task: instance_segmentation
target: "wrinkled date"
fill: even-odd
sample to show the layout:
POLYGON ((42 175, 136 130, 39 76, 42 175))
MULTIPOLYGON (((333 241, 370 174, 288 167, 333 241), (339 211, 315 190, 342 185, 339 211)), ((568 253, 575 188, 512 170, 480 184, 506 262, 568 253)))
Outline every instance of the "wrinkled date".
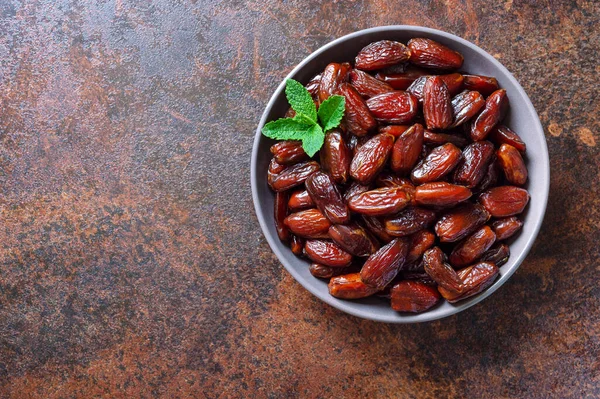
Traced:
POLYGON ((415 200, 417 205, 443 207, 454 206, 461 202, 465 201, 470 198, 472 194, 470 189, 466 187, 445 182, 435 182, 433 183, 426 183, 416 187, 415 194, 415 200))
POLYGON ((335 277, 332 277, 328 285, 330 295, 342 299, 355 299, 364 298, 375 294, 378 290, 377 288, 367 285, 361 280, 360 273, 352 273, 335 277))
POLYGON ((281 141, 273 145, 270 149, 276 161, 281 164, 288 165, 297 163, 303 161, 307 160, 309 158, 303 149, 301 141, 291 140, 286 141, 281 141))
MULTIPOLYGON (((510 256, 509 242, 523 227, 522 214, 529 202, 526 145, 519 135, 503 123, 510 104, 506 93, 495 78, 462 72, 463 58, 461 54, 431 39, 414 38, 405 45, 397 41, 383 40, 367 45, 356 56, 353 63, 331 63, 305 85, 317 108, 332 95, 344 96, 345 107, 338 127, 324 131, 322 148, 310 158, 304 149, 308 137, 320 140, 322 136, 306 137, 304 130, 286 132, 290 139, 275 143, 270 148, 272 156, 267 172, 267 183, 274 192, 274 223, 277 234, 295 255, 308 260, 308 271, 316 278, 328 280, 329 294, 342 299, 358 299, 375 295, 381 300, 389 300, 393 311, 414 313, 428 311, 443 299, 453 303, 477 294, 491 285, 510 256)), ((285 111, 285 117, 299 117, 293 107, 285 111)))
POLYGON ((346 223, 350 220, 350 216, 348 208, 344 202, 335 184, 330 176, 319 171, 312 174, 306 181, 306 187, 309 194, 319 210, 334 224, 341 224, 346 223))
POLYGON ((327 237, 327 233, 331 224, 327 218, 317 209, 308 209, 308 210, 297 212, 287 216, 284 220, 284 224, 296 235, 308 238, 318 238, 327 237))
POLYGON ((393 171, 401 175, 408 174, 417 162, 420 156, 424 139, 424 130, 422 124, 415 124, 400 135, 396 140, 393 147, 391 157, 391 167, 393 171))
POLYGON ((375 253, 369 257, 363 266, 360 273, 361 279, 364 283, 380 290, 392 281, 397 274, 400 267, 404 264, 406 256, 408 252, 409 245, 408 240, 402 239, 395 239, 380 249, 375 253))
POLYGON ((410 51, 410 62, 416 65, 424 68, 443 69, 459 69, 463 63, 463 56, 459 53, 433 40, 424 38, 413 38, 408 43, 408 47, 410 51))
POLYGON ((484 177, 488 170, 488 164, 492 161, 494 154, 494 146, 489 142, 484 141, 472 143, 463 150, 463 159, 457 168, 454 173, 454 182, 470 188, 476 187, 484 177))
POLYGON ((447 143, 432 150, 427 157, 420 162, 412 171, 411 178, 414 183, 419 184, 437 181, 452 171, 460 161, 462 155, 460 149, 451 143, 447 143))
POLYGON ((289 196, 288 207, 289 211, 295 212, 297 211, 315 207, 314 203, 307 190, 300 190, 294 192, 289 196))
POLYGON ((349 253, 355 256, 362 257, 366 257, 377 251, 379 249, 379 245, 376 239, 371 236, 365 229, 356 224, 351 224, 349 225, 335 225, 330 227, 329 231, 329 235, 336 244, 349 253))
POLYGON ((488 190, 480 195, 479 200, 486 210, 494 217, 498 218, 516 215, 522 213, 529 200, 530 196, 526 190, 515 186, 499 186, 488 190))
POLYGON ((442 216, 435 226, 435 231, 441 242, 454 242, 464 238, 481 226, 490 219, 490 214, 485 208, 478 204, 469 203, 460 206, 448 212, 442 216))
POLYGON ((318 98, 321 103, 331 96, 336 90, 341 83, 348 81, 350 69, 352 69, 350 63, 344 63, 340 64, 336 63, 328 64, 321 75, 318 92, 318 98))
POLYGON ((327 133, 325 137, 323 146, 320 151, 321 169, 330 174, 334 181, 339 184, 344 184, 348 181, 350 164, 352 157, 351 153, 342 134, 338 129, 327 133))
POLYGON ((271 188, 275 191, 284 191, 302 184, 309 176, 319 170, 320 166, 317 162, 311 161, 301 163, 288 167, 272 178, 271 188))
POLYGON ((383 122, 401 124, 410 122, 416 116, 418 109, 418 102, 417 98, 408 92, 400 91, 385 93, 372 97, 366 101, 367 106, 375 118, 383 122))
POLYGON ((483 110, 472 123, 470 133, 472 140, 477 141, 485 140, 487 136, 496 125, 503 119, 507 112, 508 108, 508 98, 504 89, 500 89, 491 94, 487 99, 483 110))
POLYGON ((437 289, 429 285, 415 281, 401 281, 392 287, 391 292, 391 306, 393 310, 400 312, 406 312, 417 313, 425 311, 436 305, 440 300, 440 295, 437 289))
POLYGON ((454 303, 472 296, 479 293, 491 285, 494 281, 499 271, 497 266, 492 263, 482 262, 458 271, 458 275, 462 282, 462 290, 459 292, 454 291, 440 285, 438 289, 442 296, 450 303, 454 303))
POLYGON ((392 149, 394 142, 394 136, 386 133, 382 133, 372 137, 359 149, 353 158, 350 167, 350 174, 355 180, 364 185, 371 183, 377 175, 384 168, 392 149))
POLYGON ((452 123, 451 127, 456 127, 468 121, 476 115, 485 105, 485 101, 482 95, 476 91, 463 91, 451 100, 452 114, 454 122, 452 123))
POLYGON ((341 267, 348 266, 352 260, 352 255, 346 252, 333 242, 322 240, 307 240, 304 249, 306 256, 314 262, 331 267, 341 267))
POLYGON ((481 257, 494 243, 497 237, 490 227, 485 226, 478 230, 454 248, 450 255, 449 260, 454 267, 466 266, 472 263, 481 257))
POLYGON ((410 58, 411 54, 409 49, 403 44, 399 42, 387 40, 384 40, 372 43, 362 49, 355 58, 355 67, 367 71, 380 69, 406 61, 410 58))
POLYGON ((394 91, 394 88, 388 84, 372 76, 367 73, 357 69, 353 69, 350 73, 350 82, 352 86, 356 89, 361 96, 368 98, 377 95, 389 92, 394 91))
POLYGON ((356 89, 352 85, 345 83, 341 83, 335 93, 344 96, 346 100, 345 105, 345 112, 343 122, 349 132, 357 136, 363 136, 377 127, 377 123, 363 99, 356 89))
POLYGON ((385 187, 367 191, 355 196, 349 200, 348 205, 352 211, 369 216, 383 216, 396 213, 406 207, 409 203, 411 199, 410 195, 403 187, 395 186, 393 187, 385 187))
POLYGON ((427 128, 430 129, 446 129, 452 124, 453 118, 453 114, 450 94, 446 85, 438 75, 427 79, 423 88, 423 112, 427 128))
POLYGON ((523 159, 519 151, 513 146, 506 144, 502 144, 496 153, 500 165, 508 182, 515 185, 521 186, 526 183, 528 176, 528 172, 523 159))
POLYGON ((436 214, 434 211, 428 209, 417 207, 410 207, 390 218, 385 221, 385 230, 389 235, 402 237, 403 236, 407 236, 417 232, 430 226, 435 222, 436 214))

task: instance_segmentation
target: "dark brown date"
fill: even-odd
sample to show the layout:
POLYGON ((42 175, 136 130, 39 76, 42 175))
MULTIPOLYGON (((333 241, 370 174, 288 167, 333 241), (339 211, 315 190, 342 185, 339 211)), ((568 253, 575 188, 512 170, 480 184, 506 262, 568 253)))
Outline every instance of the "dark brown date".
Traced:
POLYGON ((355 181, 353 181, 349 187, 348 187, 344 193, 343 198, 344 202, 347 203, 349 202, 351 198, 364 192, 371 190, 371 186, 369 185, 363 185, 355 181))
POLYGON ((397 213, 408 205, 411 199, 410 194, 402 187, 395 186, 393 187, 384 187, 365 192, 355 196, 349 200, 348 205, 352 211, 369 216, 382 216, 397 213))
POLYGON ((493 263, 483 262, 468 267, 459 271, 458 274, 463 283, 462 293, 447 289, 439 285, 438 289, 442 296, 451 304, 475 295, 479 293, 491 285, 494 281, 499 271, 497 267, 493 263))
POLYGON ((320 158, 322 170, 330 174, 334 181, 339 184, 344 184, 348 181, 350 163, 352 158, 351 153, 340 130, 334 130, 329 132, 325 135, 324 144, 320 151, 320 158))
POLYGON ((412 126, 410 125, 390 125, 388 126, 380 127, 379 129, 379 133, 388 133, 393 135, 396 139, 399 137, 407 130, 412 126))
POLYGON ((435 182, 431 183, 426 183, 416 187, 415 194, 415 201, 417 205, 443 207, 454 206, 470 198, 472 194, 470 189, 464 186, 451 184, 446 182, 435 182))
POLYGON ((373 181, 378 173, 384 168, 392 149, 394 142, 394 136, 385 133, 374 136, 361 146, 352 160, 350 167, 350 175, 361 184, 366 185, 373 181))
POLYGON ((380 290, 390 283, 396 276, 399 269, 405 261, 409 245, 408 240, 404 239, 395 239, 370 256, 366 261, 362 268, 360 273, 361 279, 364 283, 380 290))
POLYGON ((372 76, 367 73, 357 69, 353 69, 350 73, 350 82, 355 88, 361 96, 368 98, 377 95, 389 92, 394 91, 394 88, 388 84, 372 76))
POLYGON ((467 266, 481 257, 494 243, 496 239, 496 235, 489 226, 484 226, 468 237, 453 249, 449 257, 450 263, 455 267, 467 266))
POLYGON ((485 96, 488 96, 495 91, 499 89, 499 85, 496 78, 484 76, 476 75, 464 75, 464 81, 463 81, 465 89, 479 92, 480 93, 485 96))
POLYGON ((451 98, 450 94, 446 85, 443 81, 440 76, 432 76, 427 79, 423 88, 423 112, 427 128, 430 129, 446 129, 452 124, 453 120, 451 98))
POLYGON ((491 215, 484 207, 478 204, 467 203, 460 206, 449 211, 439 219, 435 226, 435 231, 441 242, 455 242, 468 236, 488 221, 491 215))
POLYGON ((476 192, 481 192, 486 190, 491 187, 496 185, 500 177, 501 171, 496 158, 495 153, 494 153, 485 173, 483 177, 480 182, 474 190, 476 192))
POLYGON ((332 277, 341 275, 349 273, 350 268, 344 267, 332 267, 323 265, 316 263, 312 263, 309 267, 309 272, 315 277, 324 279, 328 279, 332 277))
POLYGON ((526 151, 526 145, 516 133, 506 126, 502 125, 498 125, 490 132, 489 136, 490 140, 497 144, 499 147, 503 144, 507 144, 513 146, 520 152, 524 154, 526 151))
POLYGON ((397 138, 392 149, 391 160, 391 167, 393 171, 399 174, 408 174, 415 165, 420 157, 424 138, 424 130, 422 124, 414 124, 397 138))
POLYGON ((428 209, 416 207, 409 207, 391 218, 385 219, 385 230, 389 235, 402 237, 403 236, 407 236, 415 233, 430 226, 435 222, 436 214, 434 211, 428 209))
POLYGON ((414 81, 420 77, 429 75, 431 72, 414 66, 410 66, 402 72, 396 73, 378 72, 375 76, 378 80, 383 81, 394 89, 399 90, 406 90, 414 81))
POLYGON ((451 126, 454 127, 458 126, 466 122, 475 116, 485 105, 485 100, 479 92, 466 90, 455 96, 451 101, 452 113, 454 121, 451 126))
POLYGON ((352 68, 349 63, 332 63, 327 65, 322 74, 319 85, 318 96, 319 102, 321 103, 334 94, 334 93, 340 84, 348 81, 349 73, 352 68))
POLYGON ((387 172, 383 171, 385 172, 380 173, 375 180, 375 186, 380 188, 383 187, 400 187, 404 188, 406 192, 410 195, 411 199, 414 197, 415 187, 410 180, 406 178, 400 177, 392 173, 387 172))
POLYGON ((298 190, 291 194, 288 201, 288 207, 290 211, 294 212, 315 207, 314 203, 307 190, 298 190))
POLYGON ((284 191, 295 187, 305 182, 306 179, 312 174, 319 170, 319 163, 312 161, 292 165, 286 168, 277 175, 273 177, 271 187, 275 191, 284 191))
POLYGON ((284 224, 296 235, 307 238, 320 238, 327 237, 327 233, 331 224, 327 218, 317 209, 311 209, 294 213, 288 216, 284 220, 284 224))
POLYGON ((399 124, 409 123, 415 116, 418 110, 418 99, 408 92, 400 91, 385 93, 372 97, 366 101, 367 106, 375 118, 386 123, 399 124))
POLYGON ((409 61, 413 64, 425 68, 429 68, 441 70, 448 69, 459 69, 463 63, 463 56, 459 53, 433 40, 425 38, 413 38, 408 43, 408 47, 410 50, 410 56, 409 61))
POLYGON ((394 311, 403 312, 417 313, 425 311, 433 307, 440 301, 441 297, 438 291, 435 287, 415 281, 402 281, 394 285, 391 291, 391 306, 394 311))
POLYGON ((302 256, 303 252, 305 241, 304 239, 298 236, 292 234, 291 236, 290 243, 290 248, 293 254, 297 256, 302 256))
MULTIPOLYGON (((451 96, 453 96, 457 94, 461 91, 463 79, 461 74, 457 73, 452 73, 454 74, 438 75, 441 80, 445 83, 448 90, 451 96)), ((423 101, 423 91, 425 84, 427 80, 430 76, 428 75, 417 78, 408 88, 407 91, 414 95, 418 99, 419 103, 423 101)))
POLYGON ((384 243, 388 243, 394 239, 394 238, 386 232, 384 223, 378 218, 374 217, 370 217, 365 215, 361 215, 361 217, 367 230, 377 237, 380 240, 384 243))
POLYGON ((508 98, 504 89, 501 89, 494 92, 486 99, 486 103, 483 110, 472 123, 470 135, 473 141, 480 141, 485 140, 488 135, 495 126, 502 121, 508 110, 508 98))
POLYGON ((335 93, 345 97, 345 113, 342 121, 347 130, 351 133, 357 136, 364 136, 377 127, 377 122, 371 113, 364 100, 356 89, 348 83, 341 83, 338 87, 335 93))
POLYGON ((507 244, 502 243, 498 243, 491 248, 482 255, 481 260, 482 261, 494 263, 498 267, 499 267, 505 264, 510 256, 510 250, 507 244))
POLYGON ((439 146, 447 143, 451 143, 460 148, 463 148, 468 145, 468 140, 464 137, 458 134, 454 134, 438 133, 427 130, 424 130, 424 144, 434 146, 439 146))
POLYGON ((360 273, 352 273, 344 275, 332 277, 328 285, 330 295, 342 299, 355 299, 364 298, 372 295, 378 291, 376 288, 367 285, 361 280, 360 273))
POLYGON ((362 257, 366 257, 374 253, 379 249, 379 245, 376 239, 371 236, 365 229, 356 224, 351 224, 349 225, 335 225, 330 227, 329 231, 329 235, 335 243, 347 252, 355 256, 362 257))
POLYGON ((413 170, 411 174, 411 178, 414 183, 420 184, 437 181, 452 171, 461 160, 461 150, 450 142, 441 146, 434 148, 413 170))
POLYGON ((344 267, 349 265, 352 260, 352 255, 346 252, 333 242, 322 240, 307 240, 304 249, 306 256, 314 262, 331 267, 344 267))
POLYGON ((411 240, 410 247, 408 254, 407 253, 406 263, 409 264, 416 262, 421 258, 425 251, 432 247, 435 242, 435 235, 431 232, 427 230, 420 230, 420 231, 411 235, 410 240, 411 240))
POLYGON ((350 214, 347 206, 344 202, 333 180, 328 174, 319 171, 312 174, 305 182, 306 188, 313 201, 319 210, 334 224, 342 224, 347 223, 350 219, 350 214))
POLYGON ((277 233, 281 241, 286 242, 290 239, 290 233, 288 227, 284 223, 285 218, 287 217, 288 209, 288 192, 278 192, 275 194, 274 207, 274 216, 277 233))
POLYGON ((508 182, 514 185, 521 186, 526 183, 528 176, 527 168, 519 151, 513 146, 506 144, 502 144, 496 152, 497 157, 500 165, 508 182))
POLYGON ((274 178, 286 168, 285 165, 280 164, 274 159, 276 158, 272 158, 268 168, 267 177, 267 181, 270 187, 272 187, 274 178))
POLYGON ((463 284, 461 279, 452 267, 444 261, 444 255, 439 247, 433 247, 425 252, 423 256, 425 272, 437 283, 439 287, 442 287, 449 291, 457 293, 461 293, 463 288, 463 284))
POLYGON ((500 186, 489 189, 480 195, 479 200, 483 206, 493 217, 500 218, 516 215, 522 213, 528 202, 530 197, 526 190, 515 186, 500 186))
POLYGON ((294 164, 303 161, 307 160, 309 158, 302 147, 302 142, 295 140, 288 140, 286 141, 281 141, 271 146, 270 150, 274 157, 277 162, 281 164, 288 165, 294 164))
POLYGON ((457 167, 454 173, 453 179, 455 183, 463 185, 470 188, 476 187, 484 177, 488 170, 489 163, 493 160, 495 148, 493 144, 487 141, 482 141, 480 142, 475 142, 467 146, 463 152, 463 158, 457 167))
POLYGON ((504 240, 510 238, 522 228, 523 222, 513 215, 512 217, 505 218, 497 220, 492 223, 492 227, 496 235, 497 240, 504 240))
POLYGON ((394 65, 406 61, 410 58, 411 54, 410 50, 403 44, 399 42, 387 40, 382 40, 370 44, 360 50, 355 59, 355 67, 359 69, 368 71, 380 69, 394 65))

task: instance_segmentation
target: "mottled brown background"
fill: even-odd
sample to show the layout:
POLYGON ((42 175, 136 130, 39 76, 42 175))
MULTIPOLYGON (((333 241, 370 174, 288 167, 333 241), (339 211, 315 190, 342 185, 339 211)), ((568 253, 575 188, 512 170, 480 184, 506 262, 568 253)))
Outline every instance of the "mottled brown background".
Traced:
POLYGON ((600 397, 599 178, 599 102, 598 98, 600 2, 594 1, 384 1, 156 1, 0 1, 0 398, 308 397, 528 397, 600 397), (531 254, 507 284, 480 305, 445 320, 419 325, 385 325, 348 316, 316 300, 286 273, 265 242, 253 211, 249 179, 250 152, 255 128, 267 100, 281 79, 304 57, 328 41, 358 29, 387 24, 416 24, 442 29, 471 40, 495 56, 514 73, 532 99, 545 128, 551 159, 551 194, 544 226, 531 254))

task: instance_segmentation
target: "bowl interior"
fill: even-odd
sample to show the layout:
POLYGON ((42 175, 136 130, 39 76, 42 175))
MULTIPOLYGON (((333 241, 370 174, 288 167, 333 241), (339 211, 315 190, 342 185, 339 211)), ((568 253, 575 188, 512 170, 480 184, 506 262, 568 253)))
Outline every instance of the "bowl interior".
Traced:
POLYGON ((288 107, 284 92, 285 79, 278 88, 271 99, 263 115, 256 133, 251 164, 253 198, 258 218, 266 238, 277 257, 291 274, 307 289, 322 300, 339 309, 356 316, 384 322, 405 323, 428 321, 448 316, 472 306, 491 294, 507 280, 518 267, 530 249, 542 223, 547 201, 549 185, 549 165, 547 148, 543 130, 534 108, 526 94, 512 75, 495 59, 477 46, 458 37, 444 32, 427 28, 408 26, 388 26, 359 31, 336 40, 317 50, 297 66, 288 76, 305 84, 315 75, 321 72, 329 62, 352 61, 357 52, 371 42, 386 39, 405 42, 414 37, 424 37, 433 39, 463 54, 465 61, 462 70, 470 73, 497 77, 501 87, 506 89, 510 104, 510 110, 504 123, 520 135, 527 146, 526 160, 529 173, 529 179, 526 187, 532 197, 523 215, 524 223, 522 231, 509 242, 511 254, 508 262, 500 268, 500 276, 493 285, 479 295, 454 305, 444 302, 425 313, 413 315, 397 313, 390 308, 389 303, 376 298, 349 301, 337 299, 329 295, 326 282, 313 277, 308 270, 308 262, 293 255, 288 247, 279 241, 274 226, 273 208, 274 196, 267 183, 266 176, 271 156, 269 148, 274 142, 260 134, 260 130, 266 122, 283 116, 288 107))

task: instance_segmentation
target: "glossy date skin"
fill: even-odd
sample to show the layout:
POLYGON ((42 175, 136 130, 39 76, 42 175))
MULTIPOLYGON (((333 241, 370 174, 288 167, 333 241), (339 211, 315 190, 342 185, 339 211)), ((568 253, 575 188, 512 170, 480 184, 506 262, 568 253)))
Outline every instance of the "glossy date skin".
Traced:
POLYGON ((419 313, 428 310, 434 306, 440 301, 441 297, 437 289, 429 285, 415 281, 401 281, 392 287, 390 296, 392 309, 399 312, 419 313))
POLYGON ((488 170, 489 163, 493 160, 494 154, 494 145, 487 141, 482 141, 480 142, 475 142, 467 146, 463 152, 463 158, 461 162, 455 170, 453 179, 455 183, 463 185, 469 188, 474 188, 481 182, 488 170))
POLYGON ((496 239, 496 235, 489 226, 484 226, 465 239, 465 240, 455 247, 449 257, 450 264, 455 267, 467 266, 481 257, 494 243, 496 239))
POLYGON ((400 267, 404 264, 409 247, 409 242, 405 239, 395 239, 381 248, 375 253, 369 257, 363 266, 360 273, 361 279, 364 283, 380 290, 390 283, 396 276, 400 267))
POLYGON ((448 69, 459 69, 462 65, 464 60, 461 54, 433 40, 424 38, 415 38, 410 40, 407 45, 410 51, 410 62, 415 65, 425 68, 430 68, 439 70, 448 69))
POLYGON ((406 61, 410 58, 411 54, 410 50, 403 44, 399 42, 387 40, 384 40, 372 43, 362 49, 355 58, 355 64, 356 68, 367 71, 376 70, 391 66, 406 61))
POLYGON ((383 133, 374 136, 361 146, 352 160, 350 167, 350 174, 355 180, 364 185, 371 183, 379 173, 383 170, 390 155, 394 142, 394 135, 383 133))
POLYGON ((377 251, 379 249, 379 245, 376 239, 371 236, 367 231, 357 224, 351 224, 349 225, 335 225, 330 227, 328 233, 332 240, 339 246, 347 252, 355 256, 362 257, 366 257, 377 251))
POLYGON ((356 299, 368 297, 376 293, 378 289, 366 284, 361 280, 360 273, 352 273, 344 275, 332 277, 328 285, 329 293, 336 298, 345 299, 356 299))
POLYGON ((318 98, 319 102, 321 103, 331 96, 337 89, 341 83, 348 81, 350 69, 352 69, 349 63, 332 63, 327 65, 321 76, 320 83, 319 81, 318 98))
POLYGON ((293 213, 284 219, 284 223, 291 231, 293 233, 298 236, 308 238, 318 238, 327 237, 327 233, 331 224, 327 218, 317 209, 310 209, 293 213))
POLYGON ((357 90, 351 85, 347 83, 341 83, 336 90, 335 93, 345 97, 345 113, 343 119, 343 123, 348 131, 358 137, 366 135, 377 127, 377 122, 367 106, 364 100, 357 90))
POLYGON ((350 218, 350 214, 347 206, 337 188, 333 180, 328 174, 319 171, 312 174, 306 181, 306 188, 311 198, 317 207, 323 214, 328 219, 334 224, 343 224, 349 222, 350 218))
POLYGON ((482 206, 478 204, 467 203, 451 210, 441 217, 435 226, 435 231, 441 242, 455 242, 464 238, 486 223, 490 217, 490 213, 482 206))
POLYGON ((508 98, 504 89, 500 89, 492 93, 486 100, 485 106, 483 110, 472 123, 470 135, 473 141, 480 141, 485 140, 488 135, 497 124, 500 123, 506 114, 508 109, 508 98))
POLYGON ((437 181, 452 171, 457 166, 461 159, 462 154, 459 148, 449 142, 432 150, 427 157, 420 162, 413 170, 411 174, 411 178, 414 183, 420 184, 437 181))
POLYGON ((453 123, 453 111, 450 93, 444 81, 438 75, 427 79, 423 88, 423 112, 427 128, 430 129, 446 129, 453 123))
POLYGON ((374 96, 366 101, 367 106, 371 113, 376 119, 386 123, 402 124, 411 122, 417 114, 418 108, 418 101, 416 97, 409 92, 395 91, 374 96))
POLYGON ((331 267, 344 267, 349 265, 352 261, 352 255, 346 252, 333 242, 324 240, 307 240, 305 244, 304 251, 307 257, 316 263, 331 267))
POLYGON ((346 143, 343 133, 338 129, 327 133, 325 137, 323 146, 320 151, 321 169, 329 174, 337 184, 345 184, 349 178, 349 173, 350 163, 352 159, 352 154, 346 143))
POLYGON ((357 213, 369 216, 383 216, 396 213, 405 208, 410 202, 411 196, 403 187, 395 186, 393 187, 385 187, 367 191, 353 197, 348 203, 351 210, 357 213))
POLYGON ((417 123, 413 125, 401 134, 396 140, 393 147, 391 155, 391 167, 394 172, 400 175, 405 175, 409 173, 418 161, 421 154, 424 138, 424 130, 422 125, 417 123))
POLYGON ((438 286, 438 290, 443 297, 450 303, 455 303, 459 301, 475 295, 479 293, 488 287, 493 283, 499 272, 498 267, 492 263, 486 262, 481 262, 458 271, 458 275, 462 282, 462 289, 458 292, 442 286, 438 286))

